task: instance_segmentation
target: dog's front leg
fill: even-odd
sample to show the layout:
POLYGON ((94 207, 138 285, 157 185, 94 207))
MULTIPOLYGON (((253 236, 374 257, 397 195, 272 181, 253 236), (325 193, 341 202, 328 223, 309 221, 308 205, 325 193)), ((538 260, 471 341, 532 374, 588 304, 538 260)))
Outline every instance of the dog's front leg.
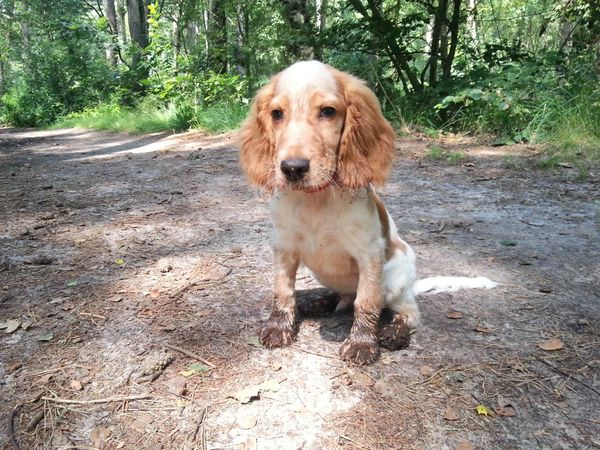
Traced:
POLYGON ((359 365, 369 365, 379 357, 379 348, 377 336, 377 328, 384 302, 382 288, 383 257, 373 259, 365 263, 362 268, 359 262, 360 273, 356 299, 354 303, 354 322, 349 336, 344 342, 340 349, 340 353, 343 360, 359 365))
POLYGON ((296 274, 299 264, 299 260, 298 256, 290 252, 275 248, 274 251, 274 268, 275 272, 274 297, 271 315, 267 322, 260 331, 260 339, 263 345, 268 348, 273 348, 286 346, 291 344, 295 335, 295 316, 296 312, 295 289, 295 282, 296 274))

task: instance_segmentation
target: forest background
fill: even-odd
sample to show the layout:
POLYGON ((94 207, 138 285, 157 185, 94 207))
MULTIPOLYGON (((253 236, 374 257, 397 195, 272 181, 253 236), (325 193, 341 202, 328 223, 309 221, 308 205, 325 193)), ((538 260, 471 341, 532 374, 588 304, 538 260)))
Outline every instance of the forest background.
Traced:
POLYGON ((141 132, 200 128, 213 133, 235 129, 245 116, 254 93, 274 73, 297 60, 318 59, 365 79, 377 94, 387 117, 400 129, 415 129, 433 138, 442 131, 493 134, 494 143, 548 142, 548 166, 563 161, 591 162, 600 160, 600 0, 281 0, 277 1, 207 0, 0 0, 0 123, 15 126, 79 126, 141 132))

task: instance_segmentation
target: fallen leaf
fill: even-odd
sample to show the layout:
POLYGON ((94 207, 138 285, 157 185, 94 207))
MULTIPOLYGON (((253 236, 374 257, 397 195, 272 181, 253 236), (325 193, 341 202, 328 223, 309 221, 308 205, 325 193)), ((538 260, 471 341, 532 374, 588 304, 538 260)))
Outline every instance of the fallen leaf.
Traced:
POLYGON ((206 317, 212 314, 214 311, 210 309, 201 309, 195 312, 198 317, 206 317))
POLYGON ((505 406, 503 407, 499 407, 495 410, 497 415, 503 417, 512 417, 516 416, 516 412, 512 406, 505 406))
POLYGON ((238 424, 242 429, 247 430, 253 428, 257 423, 257 418, 254 416, 247 416, 243 417, 238 420, 238 424))
POLYGON ((255 336, 249 336, 245 338, 246 343, 247 343, 252 346, 257 348, 261 348, 263 346, 262 345, 258 336, 254 335, 255 336))
POLYGON ((463 313, 459 312, 461 311, 452 310, 448 310, 445 316, 451 319, 459 319, 463 317, 463 313))
POLYGON ((516 246, 518 242, 510 239, 503 239, 505 240, 501 240, 500 243, 501 245, 509 247, 516 246))
POLYGON ((189 365, 187 369, 180 372, 179 372, 181 376, 188 377, 188 378, 208 371, 211 367, 198 363, 193 363, 189 365))
POLYGON ((125 261, 121 258, 119 258, 115 260, 115 264, 119 265, 120 266, 124 265, 125 263, 125 261))
POLYGON ((249 403, 252 399, 258 399, 260 391, 258 386, 251 386, 236 392, 229 397, 233 398, 243 404, 249 403))
POLYGON ((391 355, 387 354, 385 354, 381 356, 380 360, 382 364, 388 365, 395 362, 391 355))
POLYGON ((187 382, 184 378, 177 376, 172 378, 171 378, 165 382, 168 392, 177 395, 182 395, 186 392, 187 382))
POLYGON ((22 363, 16 363, 9 365, 7 368, 7 372, 10 373, 14 372, 18 370, 22 367, 22 363))
POLYGON ((448 406, 450 407, 447 407, 444 413, 443 418, 448 421, 455 421, 460 419, 458 412, 455 408, 448 406))
POLYGON ((155 299, 159 297, 161 293, 159 289, 157 288, 151 288, 149 292, 149 294, 150 298, 155 299))
POLYGON ((43 342, 48 342, 54 338, 53 333, 49 332, 50 333, 43 334, 39 336, 38 336, 37 340, 43 342))
POLYGON ((82 390, 83 388, 81 381, 77 380, 72 380, 71 379, 70 384, 71 389, 78 391, 82 390))
POLYGON ((71 287, 77 286, 78 285, 78 281, 76 280, 71 280, 66 283, 66 286, 71 287))
POLYGON ((490 333, 492 329, 482 326, 479 325, 474 328, 474 331, 481 333, 490 333))
POLYGON ((545 341, 538 344, 538 347, 543 350, 548 351, 554 351, 562 349, 564 346, 563 342, 557 339, 550 339, 545 341))
POLYGON ((539 292, 544 293, 552 293, 552 288, 547 286, 543 286, 539 288, 539 292))
POLYGON ((475 407, 477 414, 487 416, 493 416, 493 412, 486 406, 481 404, 475 407))
POLYGON ((238 444, 234 447, 237 450, 255 450, 257 447, 257 441, 256 437, 252 436, 248 436, 244 441, 238 444))
POLYGON ((259 385, 259 389, 262 391, 266 391, 277 392, 281 389, 281 387, 280 383, 275 380, 267 380, 259 385))
POLYGON ((15 331, 21 326, 21 321, 17 320, 10 319, 5 322, 4 322, 5 333, 9 334, 14 332, 15 331))
POLYGON ((110 438, 111 432, 108 428, 102 427, 96 427, 91 431, 90 436, 90 440, 93 446, 97 448, 104 448, 106 445, 109 438, 110 438))
POLYGON ((465 375, 463 374, 464 373, 451 371, 447 373, 446 378, 452 381, 458 382, 461 383, 465 381, 465 375))
POLYGON ((475 450, 475 447, 468 441, 462 441, 453 449, 456 450, 475 450))
POLYGON ((419 368, 419 370, 420 374, 424 377, 428 378, 432 376, 436 371, 434 367, 428 365, 424 365, 419 368))
POLYGON ((353 384, 371 387, 375 385, 376 381, 374 378, 368 375, 362 371, 353 368, 349 368, 347 373, 351 380, 353 384))

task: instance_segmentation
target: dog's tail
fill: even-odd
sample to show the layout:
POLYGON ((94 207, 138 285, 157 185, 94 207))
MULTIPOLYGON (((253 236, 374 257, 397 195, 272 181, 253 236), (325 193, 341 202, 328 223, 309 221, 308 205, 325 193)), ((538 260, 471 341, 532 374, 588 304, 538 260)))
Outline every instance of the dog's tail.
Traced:
POLYGON ((417 295, 423 293, 429 293, 452 292, 461 289, 465 289, 482 288, 491 289, 497 286, 497 284, 491 280, 483 276, 477 277, 455 277, 438 276, 421 279, 415 282, 413 286, 413 292, 417 295))

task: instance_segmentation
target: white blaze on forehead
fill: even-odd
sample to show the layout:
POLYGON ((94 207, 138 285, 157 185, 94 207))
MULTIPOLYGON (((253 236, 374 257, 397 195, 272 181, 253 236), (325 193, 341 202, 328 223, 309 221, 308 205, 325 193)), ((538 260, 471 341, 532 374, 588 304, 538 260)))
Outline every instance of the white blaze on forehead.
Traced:
POLYGON ((304 62, 299 62, 294 64, 282 72, 277 82, 277 93, 287 93, 292 95, 295 93, 305 93, 310 89, 317 89, 327 92, 336 92, 337 88, 335 79, 325 64, 317 61, 308 61, 304 62))

